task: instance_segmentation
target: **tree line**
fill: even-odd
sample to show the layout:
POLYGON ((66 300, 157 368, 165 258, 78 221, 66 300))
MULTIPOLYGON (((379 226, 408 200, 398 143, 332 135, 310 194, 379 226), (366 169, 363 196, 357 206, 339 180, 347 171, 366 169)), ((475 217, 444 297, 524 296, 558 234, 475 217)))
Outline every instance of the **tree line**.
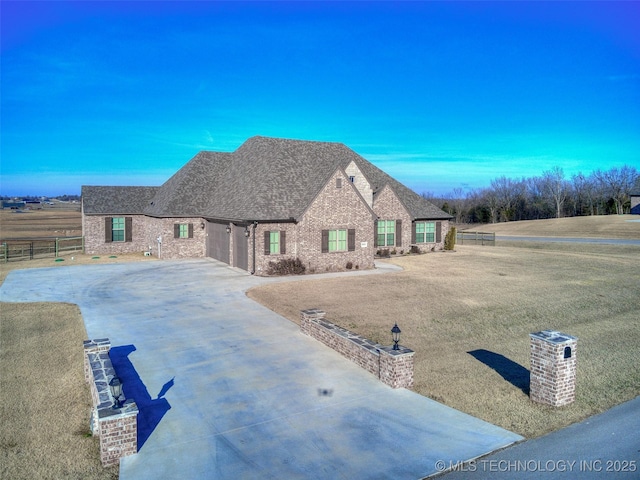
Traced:
POLYGON ((636 168, 626 165, 605 170, 596 170, 588 175, 579 173, 567 179, 562 168, 557 166, 535 177, 516 179, 501 176, 491 181, 489 187, 464 192, 462 188, 457 188, 445 196, 436 196, 430 193, 423 193, 422 196, 452 215, 457 223, 493 223, 520 220, 555 218, 575 216, 630 213, 630 196, 640 176, 636 168))

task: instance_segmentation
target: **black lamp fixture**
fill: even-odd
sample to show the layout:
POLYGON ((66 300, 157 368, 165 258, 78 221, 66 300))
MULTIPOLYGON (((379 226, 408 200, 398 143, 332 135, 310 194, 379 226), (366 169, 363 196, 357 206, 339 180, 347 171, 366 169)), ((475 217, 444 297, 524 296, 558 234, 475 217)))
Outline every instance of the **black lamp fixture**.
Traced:
POLYGON ((226 228, 226 233, 229 234, 231 233, 231 228, 232 227, 228 226, 226 228))
POLYGON ((251 232, 249 226, 247 226, 244 232, 245 237, 249 237, 251 232))
POLYGON ((123 385, 119 377, 114 376, 109 383, 110 390, 112 395, 114 399, 114 403, 113 408, 118 409, 122 407, 122 404, 119 399, 122 394, 122 387, 123 385))
POLYGON ((391 330, 393 340, 394 344, 393 346, 393 350, 399 350, 399 348, 398 344, 400 339, 400 335, 401 331, 396 322, 394 326, 391 330))
POLYGON ((205 223, 203 222, 202 221, 200 225, 201 229, 205 229, 205 223))

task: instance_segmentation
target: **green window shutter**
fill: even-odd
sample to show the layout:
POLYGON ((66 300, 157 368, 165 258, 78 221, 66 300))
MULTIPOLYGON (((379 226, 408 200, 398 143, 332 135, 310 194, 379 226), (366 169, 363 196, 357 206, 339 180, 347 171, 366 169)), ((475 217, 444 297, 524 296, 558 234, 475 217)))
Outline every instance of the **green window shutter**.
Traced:
POLYGON ((188 226, 188 238, 193 238, 194 236, 194 230, 193 223, 189 223, 188 226))
POLYGON ((329 230, 322 230, 321 235, 321 252, 324 253, 328 253, 329 249, 329 230))
POLYGON ((132 217, 125 217, 125 242, 132 242, 132 217))
POLYGON ((270 255, 270 231, 265 231, 264 234, 264 254, 266 255, 270 255))
POLYGON ((378 220, 375 220, 374 223, 374 247, 377 247, 378 245, 377 237, 378 233, 378 220))
POLYGON ((436 243, 440 243, 441 241, 441 222, 437 221, 439 222, 436 222, 436 243))
POLYGON ((174 239, 180 238, 180 224, 176 223, 175 225, 174 223, 174 239))
POLYGON ((355 251, 355 229, 348 229, 348 251, 355 251))
POLYGON ((286 252, 286 231, 280 231, 280 254, 285 254, 286 252))
POLYGON ((396 246, 402 246, 402 222, 399 218, 397 221, 396 219, 396 246))
POLYGON ((105 242, 107 243, 111 243, 112 241, 112 217, 106 217, 105 220, 105 242))
POLYGON ((414 244, 416 243, 416 223, 414 222, 413 221, 412 226, 411 243, 414 244))

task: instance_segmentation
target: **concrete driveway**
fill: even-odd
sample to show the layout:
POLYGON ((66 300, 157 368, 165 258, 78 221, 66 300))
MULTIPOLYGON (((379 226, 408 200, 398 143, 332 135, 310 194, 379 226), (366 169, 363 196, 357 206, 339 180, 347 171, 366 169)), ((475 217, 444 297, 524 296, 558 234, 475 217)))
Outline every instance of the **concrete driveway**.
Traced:
MULTIPOLYGON (((89 338, 110 337, 116 371, 125 373, 125 394, 139 404, 139 454, 122 459, 120 478, 127 480, 172 478, 215 479, 263 478, 374 479, 388 478, 417 479, 437 472, 437 460, 472 459, 523 439, 519 436, 404 389, 393 390, 321 343, 300 333, 298 326, 247 298, 244 292, 253 285, 284 280, 253 277, 211 260, 190 260, 62 267, 11 272, 0 289, 1 301, 60 301, 77 303, 81 309, 89 338)), ((291 281, 291 293, 295 295, 295 281, 291 281)))

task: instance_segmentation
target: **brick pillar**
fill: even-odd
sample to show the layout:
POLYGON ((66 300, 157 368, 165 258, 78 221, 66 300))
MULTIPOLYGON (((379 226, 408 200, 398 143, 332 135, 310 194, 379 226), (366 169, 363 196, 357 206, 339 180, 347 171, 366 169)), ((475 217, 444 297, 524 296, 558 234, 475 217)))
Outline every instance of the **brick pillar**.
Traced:
POLYGON ((530 398, 532 401, 553 406, 563 406, 572 403, 575 399, 577 338, 560 332, 548 330, 530 334, 531 344, 530 398))
POLYGON ((91 425, 92 434, 100 436, 100 451, 101 461, 104 467, 118 464, 121 457, 137 453, 137 420, 138 408, 134 400, 127 400, 122 407, 117 409, 113 408, 115 402, 109 387, 109 382, 116 374, 109 356, 110 346, 110 340, 106 339, 87 340, 83 342, 84 350, 84 368, 85 380, 89 383, 92 398, 91 425))
POLYGON ((301 310, 301 321, 300 326, 301 332, 307 335, 311 335, 309 331, 310 325, 311 320, 317 320, 325 318, 326 312, 316 308, 312 308, 314 309, 301 310))
POLYGON ((134 401, 128 401, 119 409, 114 409, 110 407, 98 410, 98 417, 100 444, 100 453, 102 465, 105 467, 118 464, 121 457, 131 455, 137 453, 137 419, 138 409, 134 401))
POLYGON ((394 388, 410 388, 413 386, 414 366, 414 351, 403 346, 399 346, 399 350, 393 350, 393 346, 380 347, 380 364, 379 379, 384 383, 394 388))

